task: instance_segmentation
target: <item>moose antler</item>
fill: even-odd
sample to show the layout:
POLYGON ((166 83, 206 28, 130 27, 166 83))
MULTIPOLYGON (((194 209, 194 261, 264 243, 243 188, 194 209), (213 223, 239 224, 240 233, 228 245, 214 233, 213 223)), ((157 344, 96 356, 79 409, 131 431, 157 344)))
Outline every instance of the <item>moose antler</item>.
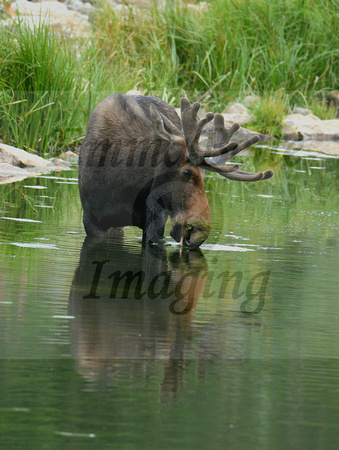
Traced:
POLYGON ((216 172, 229 179, 241 181, 255 181, 267 179, 273 176, 273 171, 269 170, 264 172, 254 173, 250 173, 239 170, 239 165, 227 166, 214 164, 206 161, 205 157, 212 157, 224 155, 222 159, 224 163, 228 161, 238 153, 256 143, 260 140, 259 136, 253 136, 239 146, 237 142, 229 142, 234 133, 240 128, 239 124, 234 124, 227 130, 224 124, 224 117, 220 114, 207 113, 202 119, 198 120, 197 114, 201 105, 197 102, 191 105, 188 99, 182 97, 181 102, 181 119, 188 152, 188 159, 195 164, 206 170, 216 172), (199 138, 204 126, 214 118, 214 141, 213 150, 203 150, 199 144, 199 138))
MULTIPOLYGON (((205 125, 214 118, 214 113, 206 113, 202 119, 198 120, 197 114, 200 108, 200 104, 196 101, 192 106, 187 98, 181 98, 181 120, 182 124, 187 147, 189 153, 188 157, 190 161, 199 166, 205 163, 205 158, 210 157, 219 156, 233 150, 238 147, 238 143, 232 142, 223 147, 205 151, 200 147, 199 142, 200 135, 205 125)), ((227 172, 239 168, 238 167, 226 167, 227 172)))

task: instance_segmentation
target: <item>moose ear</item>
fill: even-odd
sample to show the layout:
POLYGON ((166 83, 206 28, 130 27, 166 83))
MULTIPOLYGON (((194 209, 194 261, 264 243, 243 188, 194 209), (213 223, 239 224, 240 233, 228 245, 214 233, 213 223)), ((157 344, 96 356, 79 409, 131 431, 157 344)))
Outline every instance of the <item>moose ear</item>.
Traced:
POLYGON ((162 114, 158 110, 154 104, 150 104, 150 115, 153 125, 154 129, 160 138, 171 142, 175 142, 179 140, 183 140, 184 138, 182 134, 174 124, 162 114))

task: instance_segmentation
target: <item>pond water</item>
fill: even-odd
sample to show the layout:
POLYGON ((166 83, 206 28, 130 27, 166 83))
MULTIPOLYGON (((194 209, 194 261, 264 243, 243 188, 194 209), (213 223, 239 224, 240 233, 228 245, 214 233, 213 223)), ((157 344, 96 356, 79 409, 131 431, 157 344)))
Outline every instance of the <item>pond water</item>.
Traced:
POLYGON ((295 156, 292 151, 263 147, 255 150, 247 160, 247 170, 273 168, 276 177, 263 183, 236 183, 213 175, 206 177, 206 191, 212 211, 213 228, 210 236, 198 251, 183 250, 166 234, 165 245, 142 247, 140 230, 129 228, 108 240, 85 239, 77 183, 77 169, 1 186, 0 239, 1 264, 0 283, 0 446, 6 448, 261 448, 336 448, 339 437, 339 318, 338 276, 339 258, 339 209, 338 188, 339 158, 307 152, 295 156))

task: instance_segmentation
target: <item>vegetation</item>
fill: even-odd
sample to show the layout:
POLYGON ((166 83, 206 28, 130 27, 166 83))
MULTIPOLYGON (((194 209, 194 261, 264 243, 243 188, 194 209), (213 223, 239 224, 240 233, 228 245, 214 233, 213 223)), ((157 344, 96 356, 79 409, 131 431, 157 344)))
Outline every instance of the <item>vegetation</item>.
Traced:
POLYGON ((338 45, 339 17, 334 13, 337 1, 315 2, 308 0, 265 1, 261 0, 219 0, 211 2, 210 7, 199 11, 181 3, 167 2, 164 8, 155 6, 140 17, 130 13, 127 17, 117 16, 113 8, 104 2, 99 7, 95 21, 96 35, 107 57, 126 74, 132 85, 139 87, 147 93, 155 93, 159 96, 166 95, 173 102, 186 93, 207 103, 214 109, 223 109, 225 104, 248 93, 261 94, 268 91, 285 90, 293 102, 305 102, 305 98, 323 96, 338 86, 338 45))
POLYGON ((77 142, 84 130, 84 125, 97 100, 97 94, 103 87, 106 74, 93 48, 83 43, 71 43, 59 38, 42 22, 37 28, 32 29, 20 24, 10 29, 0 28, 0 137, 4 142, 24 149, 43 153, 48 151, 55 152, 58 148, 77 142))
POLYGON ((282 123, 285 116, 289 113, 288 98, 284 91, 278 90, 280 91, 269 93, 265 92, 255 105, 254 105, 252 113, 254 119, 252 123, 247 127, 264 134, 277 137, 281 137, 282 133, 280 129, 282 123))
POLYGON ((33 31, 19 25, 13 30, 0 29, 0 139, 18 146, 40 152, 53 151, 82 139, 89 114, 95 104, 109 92, 138 89, 147 95, 155 95, 176 106, 182 95, 202 102, 206 108, 220 113, 230 101, 240 101, 248 94, 260 95, 261 100, 253 111, 258 131, 279 134, 280 119, 289 106, 309 106, 317 99, 324 99, 329 92, 337 89, 339 72, 339 17, 336 13, 337 0, 318 2, 311 0, 249 0, 211 0, 208 7, 177 2, 167 2, 162 7, 154 3, 135 14, 132 8, 117 10, 104 0, 97 7, 92 18, 93 32, 89 43, 84 40, 62 40, 43 25, 33 31))
POLYGON ((334 119, 337 117, 338 113, 338 109, 335 105, 331 104, 327 104, 327 100, 317 100, 311 99, 308 103, 307 105, 310 110, 318 117, 322 120, 329 120, 334 119))

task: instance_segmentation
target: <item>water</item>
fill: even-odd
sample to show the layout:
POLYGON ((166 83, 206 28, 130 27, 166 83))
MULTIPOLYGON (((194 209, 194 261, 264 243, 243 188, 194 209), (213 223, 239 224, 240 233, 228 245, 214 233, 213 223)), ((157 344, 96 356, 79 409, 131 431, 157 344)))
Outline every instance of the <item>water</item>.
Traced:
MULTIPOLYGON (((263 183, 235 183, 214 175, 206 179, 206 191, 212 211, 213 227, 210 237, 199 251, 183 251, 167 234, 165 246, 141 246, 141 232, 130 227, 107 242, 99 239, 85 240, 75 170, 1 186, 0 248, 2 265, 0 276, 0 447, 9 448, 336 448, 339 436, 339 326, 338 277, 339 255, 338 216, 338 186, 339 158, 304 152, 302 159, 285 150, 261 148, 263 165, 273 167, 276 177, 263 183)), ((259 169, 259 150, 246 162, 249 168, 259 169)))

